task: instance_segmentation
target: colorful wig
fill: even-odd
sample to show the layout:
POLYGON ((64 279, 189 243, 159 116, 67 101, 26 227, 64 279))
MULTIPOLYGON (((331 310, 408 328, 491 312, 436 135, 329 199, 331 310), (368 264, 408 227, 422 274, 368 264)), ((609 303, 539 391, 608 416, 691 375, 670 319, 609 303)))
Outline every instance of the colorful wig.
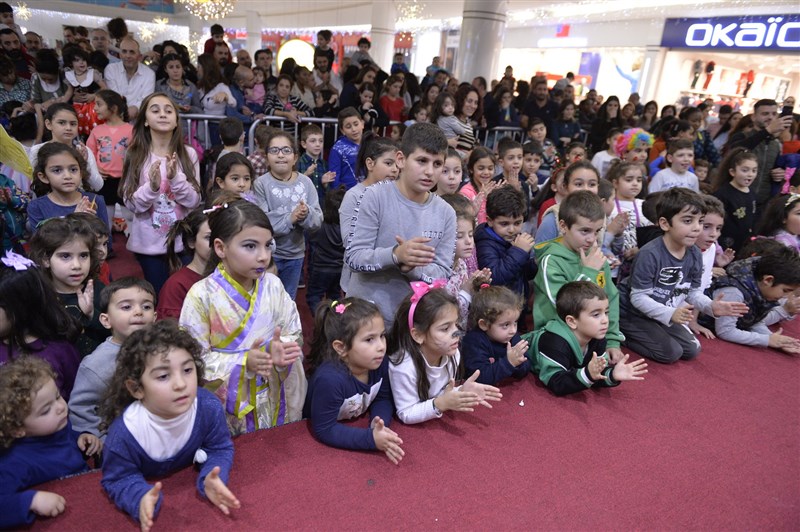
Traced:
POLYGON ((623 157, 625 153, 633 150, 636 145, 640 143, 645 143, 649 147, 653 146, 654 140, 653 136, 646 131, 640 128, 631 128, 624 131, 618 138, 615 145, 615 151, 619 157, 623 157))

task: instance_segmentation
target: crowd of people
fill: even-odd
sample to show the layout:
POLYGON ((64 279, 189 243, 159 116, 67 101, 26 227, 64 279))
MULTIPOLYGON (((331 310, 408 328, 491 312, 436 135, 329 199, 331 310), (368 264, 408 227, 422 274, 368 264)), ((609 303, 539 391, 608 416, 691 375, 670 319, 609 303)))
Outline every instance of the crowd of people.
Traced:
POLYGON ((22 36, 9 5, 0 1, 0 103, 6 121, 0 131, 0 182, 4 254, 0 268, 0 527, 16 527, 64 511, 65 497, 31 486, 88 469, 84 456, 102 456, 102 486, 116 505, 149 530, 160 508, 162 484, 144 480, 199 462, 198 492, 227 514, 240 504, 228 486, 236 435, 309 418, 314 437, 336 448, 382 451, 396 465, 405 455, 394 421, 420 423, 502 400, 501 383, 534 375, 555 395, 564 395, 645 378, 647 363, 622 352, 623 346, 652 361, 669 364, 699 356, 698 336, 800 354, 800 340, 768 328, 800 313, 800 177, 796 117, 768 99, 758 100, 749 114, 712 100, 681 108, 628 98, 576 92, 572 73, 551 85, 544 76, 517 82, 510 66, 500 80, 460 82, 435 60, 420 81, 397 54, 387 73, 373 61, 364 37, 353 56, 337 63, 329 30, 318 32, 313 70, 287 59, 277 71, 270 49, 232 52, 216 23, 195 64, 184 46, 167 40, 145 55, 120 18, 99 29, 66 27, 60 55, 32 31, 22 36), (116 278, 109 264, 114 234, 127 227, 125 244, 140 266, 143 278, 116 278), (218 115, 204 140, 183 125, 182 113, 218 115), (313 340, 304 357, 299 305, 314 313, 313 340), (307 117, 335 117, 339 134, 335 139, 307 117), (243 148, 250 124, 266 119, 254 129, 254 152, 243 148), (369 427, 340 423, 367 414, 369 427), (499 126, 504 134, 489 138, 481 132, 499 126))

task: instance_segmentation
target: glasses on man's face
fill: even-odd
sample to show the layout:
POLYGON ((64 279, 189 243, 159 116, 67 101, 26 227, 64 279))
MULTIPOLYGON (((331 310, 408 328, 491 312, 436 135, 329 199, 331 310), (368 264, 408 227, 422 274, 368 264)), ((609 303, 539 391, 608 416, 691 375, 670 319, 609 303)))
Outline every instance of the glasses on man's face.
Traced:
POLYGON ((281 153, 288 156, 294 154, 294 148, 287 146, 282 147, 271 147, 266 151, 270 154, 275 155, 281 153))

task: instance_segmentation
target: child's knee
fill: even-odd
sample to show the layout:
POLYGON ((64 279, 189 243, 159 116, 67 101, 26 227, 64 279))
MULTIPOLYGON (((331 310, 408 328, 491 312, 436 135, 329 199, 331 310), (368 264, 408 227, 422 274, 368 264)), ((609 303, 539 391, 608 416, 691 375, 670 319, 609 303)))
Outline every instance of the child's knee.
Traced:
POLYGON ((684 350, 682 345, 674 339, 670 339, 664 343, 663 348, 654 350, 651 357, 654 361, 665 364, 672 364, 684 357, 684 350))
POLYGON ((693 337, 691 341, 683 345, 683 354, 680 359, 687 360, 691 360, 697 357, 701 350, 701 345, 699 341, 696 337, 693 337))

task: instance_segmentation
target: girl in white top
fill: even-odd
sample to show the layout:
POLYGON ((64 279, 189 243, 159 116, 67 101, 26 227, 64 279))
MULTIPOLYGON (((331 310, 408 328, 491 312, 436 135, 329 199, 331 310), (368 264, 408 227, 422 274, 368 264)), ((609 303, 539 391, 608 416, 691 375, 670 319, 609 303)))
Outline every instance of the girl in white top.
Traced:
POLYGON ((198 59, 198 74, 201 78, 198 83, 198 87, 200 94, 199 100, 205 114, 225 116, 227 106, 236 106, 236 101, 231 92, 229 87, 224 82, 219 66, 211 56, 201 55, 198 59))
POLYGON ((459 374, 460 364, 459 342, 461 337, 458 327, 459 309, 456 299, 444 289, 445 280, 438 280, 430 285, 420 281, 411 283, 413 294, 405 299, 398 309, 391 336, 389 376, 398 418, 405 424, 418 423, 440 417, 447 410, 470 412, 479 404, 491 408, 489 401, 498 401, 503 397, 498 388, 475 382, 480 372, 476 372, 460 386, 455 387, 455 380, 459 374))
POLYGON ((625 213, 627 217, 627 224, 623 232, 623 255, 620 259, 632 259, 638 251, 636 228, 651 225, 651 221, 645 217, 642 210, 643 200, 637 198, 643 187, 644 178, 642 165, 638 163, 622 162, 618 160, 613 163, 608 173, 608 177, 614 186, 615 192, 614 208, 609 216, 613 220, 618 214, 625 213))

